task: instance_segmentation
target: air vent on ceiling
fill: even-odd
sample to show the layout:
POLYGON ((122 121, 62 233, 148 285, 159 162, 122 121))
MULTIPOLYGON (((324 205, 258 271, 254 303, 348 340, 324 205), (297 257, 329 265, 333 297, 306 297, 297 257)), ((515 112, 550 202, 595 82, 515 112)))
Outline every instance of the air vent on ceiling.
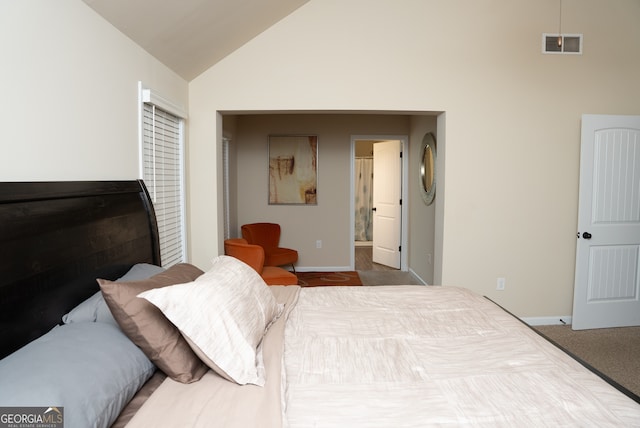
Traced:
POLYGON ((557 34, 543 33, 542 38, 542 52, 546 54, 582 54, 582 34, 557 34))

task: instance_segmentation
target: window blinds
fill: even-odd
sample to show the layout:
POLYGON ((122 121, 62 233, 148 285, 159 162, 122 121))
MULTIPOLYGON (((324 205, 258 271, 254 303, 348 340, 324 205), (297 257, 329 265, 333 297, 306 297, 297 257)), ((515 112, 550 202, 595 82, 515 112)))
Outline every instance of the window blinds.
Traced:
POLYGON ((159 108, 155 104, 143 103, 142 132, 142 153, 143 179, 151 196, 154 206, 159 231, 161 259, 163 267, 168 267, 180 262, 184 262, 186 258, 185 244, 183 166, 182 134, 183 122, 181 118, 159 108))

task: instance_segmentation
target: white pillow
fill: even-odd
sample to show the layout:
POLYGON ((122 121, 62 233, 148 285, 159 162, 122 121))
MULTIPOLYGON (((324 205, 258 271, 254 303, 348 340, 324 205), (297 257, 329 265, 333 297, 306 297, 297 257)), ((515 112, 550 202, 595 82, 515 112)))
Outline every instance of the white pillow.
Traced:
POLYGON ((278 305, 271 291, 257 272, 249 266, 235 258, 227 256, 219 256, 213 260, 213 267, 194 281, 146 291, 138 295, 159 308, 163 313, 180 331, 195 352, 206 364, 220 375, 241 385, 248 384, 263 386, 265 381, 265 373, 261 363, 262 359, 261 341, 268 327, 282 313, 282 305, 278 305))

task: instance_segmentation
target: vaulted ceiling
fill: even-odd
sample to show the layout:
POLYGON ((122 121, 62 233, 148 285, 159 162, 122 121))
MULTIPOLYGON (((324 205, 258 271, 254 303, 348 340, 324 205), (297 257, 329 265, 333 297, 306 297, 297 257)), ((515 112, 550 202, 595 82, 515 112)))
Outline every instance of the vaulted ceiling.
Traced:
POLYGON ((90 7, 139 45, 186 80, 190 81, 232 52, 310 0, 110 0, 82 0, 90 7))

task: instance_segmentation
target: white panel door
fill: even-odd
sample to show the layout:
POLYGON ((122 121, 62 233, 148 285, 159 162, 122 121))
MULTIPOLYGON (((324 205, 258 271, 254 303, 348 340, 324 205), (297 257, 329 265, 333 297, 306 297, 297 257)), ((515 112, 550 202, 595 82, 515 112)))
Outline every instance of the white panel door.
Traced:
POLYGON ((392 141, 377 142, 373 145, 374 153, 373 184, 373 239, 372 258, 373 262, 400 269, 401 215, 401 142, 397 140, 392 141))
POLYGON ((582 122, 578 231, 572 329, 583 329, 640 325, 640 116, 629 116, 583 115, 582 122))

